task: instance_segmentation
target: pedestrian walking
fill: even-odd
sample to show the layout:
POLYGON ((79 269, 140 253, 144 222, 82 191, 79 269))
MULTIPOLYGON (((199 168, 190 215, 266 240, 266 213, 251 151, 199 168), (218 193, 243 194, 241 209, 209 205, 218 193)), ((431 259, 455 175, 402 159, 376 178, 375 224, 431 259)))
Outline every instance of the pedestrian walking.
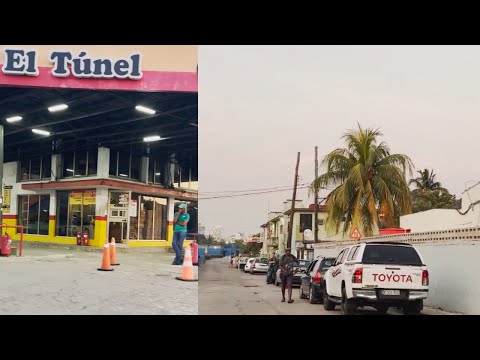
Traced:
POLYGON ((281 258, 279 264, 281 271, 280 276, 281 280, 282 292, 282 302, 285 302, 285 290, 288 286, 288 299, 289 297, 288 303, 293 303, 294 301, 292 298, 292 288, 293 276, 296 271, 295 268, 295 263, 299 263, 297 258, 291 254, 291 249, 286 247, 285 253, 281 258))

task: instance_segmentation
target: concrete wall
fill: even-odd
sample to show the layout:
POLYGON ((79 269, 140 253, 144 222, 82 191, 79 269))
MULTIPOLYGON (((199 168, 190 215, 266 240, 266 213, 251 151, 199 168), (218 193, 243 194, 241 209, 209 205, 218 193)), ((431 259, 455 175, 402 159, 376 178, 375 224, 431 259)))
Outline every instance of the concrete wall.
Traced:
POLYGON ((480 273, 480 245, 478 242, 464 243, 443 245, 439 244, 420 244, 416 245, 429 269, 430 283, 430 290, 429 297, 425 303, 427 306, 439 307, 445 310, 463 313, 470 315, 480 315, 480 280, 478 276, 480 273))

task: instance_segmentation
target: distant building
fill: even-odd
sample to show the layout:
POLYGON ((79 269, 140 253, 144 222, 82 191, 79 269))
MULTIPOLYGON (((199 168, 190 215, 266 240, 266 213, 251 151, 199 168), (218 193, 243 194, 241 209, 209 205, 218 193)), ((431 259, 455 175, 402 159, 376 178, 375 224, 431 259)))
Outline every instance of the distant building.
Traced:
POLYGON ((206 227, 203 224, 199 223, 198 226, 198 234, 206 235, 205 234, 206 227))
MULTIPOLYGON (((304 239, 304 231, 307 229, 314 231, 314 205, 312 204, 308 207, 304 206, 302 201, 298 200, 293 211, 293 221, 291 245, 292 251, 298 258, 310 260, 313 259, 313 246, 314 240, 304 239)), ((284 208, 283 212, 273 212, 268 214, 269 221, 262 225, 265 241, 262 250, 262 256, 267 256, 276 250, 282 255, 286 246, 288 234, 288 226, 292 213, 291 204, 291 200, 284 201, 284 208)), ((318 238, 319 242, 323 241, 342 240, 349 239, 350 229, 344 236, 343 232, 335 233, 327 233, 326 226, 327 210, 326 205, 319 205, 318 210, 318 238)))

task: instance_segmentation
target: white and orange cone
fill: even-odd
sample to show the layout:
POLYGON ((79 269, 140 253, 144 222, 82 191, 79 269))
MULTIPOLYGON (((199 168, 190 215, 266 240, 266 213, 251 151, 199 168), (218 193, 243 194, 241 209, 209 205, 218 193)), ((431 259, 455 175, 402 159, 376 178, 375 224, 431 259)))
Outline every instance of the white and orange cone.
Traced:
POLYGON ((121 265, 117 262, 116 255, 116 248, 115 237, 112 236, 110 240, 110 246, 109 250, 110 254, 110 265, 114 266, 121 265))
POLYGON ((177 280, 188 281, 198 281, 198 279, 194 279, 193 271, 192 256, 191 250, 190 246, 187 246, 185 250, 185 254, 183 264, 182 272, 180 277, 176 277, 177 280))
POLYGON ((100 271, 112 271, 115 269, 111 268, 110 257, 109 244, 107 240, 106 239, 104 246, 102 263, 101 268, 96 269, 100 271))

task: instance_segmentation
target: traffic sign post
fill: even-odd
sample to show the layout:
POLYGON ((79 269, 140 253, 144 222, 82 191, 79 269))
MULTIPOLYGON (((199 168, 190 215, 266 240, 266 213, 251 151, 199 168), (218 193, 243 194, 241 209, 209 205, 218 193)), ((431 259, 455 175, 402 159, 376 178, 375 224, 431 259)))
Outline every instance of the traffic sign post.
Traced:
POLYGON ((362 236, 360 232, 356 226, 352 232, 351 231, 350 238, 358 241, 359 240, 363 237, 362 236))

